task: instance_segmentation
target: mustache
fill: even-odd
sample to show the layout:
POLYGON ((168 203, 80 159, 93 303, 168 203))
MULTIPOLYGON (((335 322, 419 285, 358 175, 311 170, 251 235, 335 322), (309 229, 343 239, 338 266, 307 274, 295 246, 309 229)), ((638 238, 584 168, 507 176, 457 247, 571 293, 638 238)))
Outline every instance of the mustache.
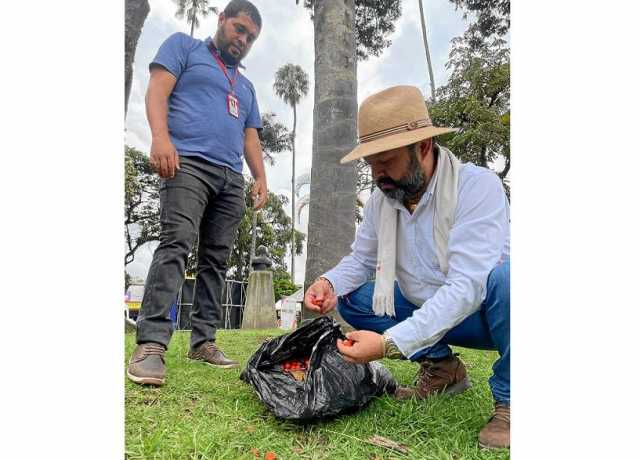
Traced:
POLYGON ((396 187, 398 187, 398 183, 390 177, 388 176, 381 176, 376 180, 376 184, 379 186, 384 185, 392 185, 396 187))

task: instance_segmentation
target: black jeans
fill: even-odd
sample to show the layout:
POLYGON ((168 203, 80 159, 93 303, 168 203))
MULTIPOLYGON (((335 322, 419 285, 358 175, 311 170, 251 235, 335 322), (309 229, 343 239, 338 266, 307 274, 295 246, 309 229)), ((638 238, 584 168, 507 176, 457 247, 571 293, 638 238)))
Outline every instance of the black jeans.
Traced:
POLYGON ((172 332, 172 324, 169 314, 183 280, 187 258, 199 232, 198 265, 192 315, 191 349, 195 348, 206 341, 215 340, 216 327, 222 318, 221 298, 227 269, 227 262, 245 208, 244 193, 244 177, 228 168, 214 165, 200 158, 180 156, 180 168, 172 179, 162 180, 160 188, 160 243, 156 250, 146 279, 144 295, 137 323, 137 343, 155 342, 168 346, 172 332))

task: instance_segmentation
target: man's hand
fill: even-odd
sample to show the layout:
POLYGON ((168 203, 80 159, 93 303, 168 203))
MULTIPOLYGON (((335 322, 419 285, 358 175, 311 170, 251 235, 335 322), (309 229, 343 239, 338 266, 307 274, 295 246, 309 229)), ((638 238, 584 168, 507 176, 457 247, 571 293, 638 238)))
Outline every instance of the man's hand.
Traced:
POLYGON ((256 179, 254 184, 252 188, 251 195, 254 205, 254 209, 257 210, 263 208, 267 201, 267 193, 266 177, 256 179))
POLYGON ((176 169, 180 169, 179 164, 179 156, 174 146, 168 138, 156 138, 154 137, 152 141, 150 157, 150 163, 153 169, 163 178, 174 178, 176 169))
POLYGON ((155 65, 152 69, 145 99, 147 115, 152 135, 152 143, 150 153, 150 162, 153 169, 163 178, 171 178, 175 176, 175 170, 179 168, 179 161, 177 152, 169 137, 168 124, 168 99, 176 83, 176 77, 160 66, 155 65))
POLYGON ((337 298, 329 282, 323 279, 319 279, 312 284, 307 290, 304 297, 304 304, 307 309, 322 314, 326 314, 335 308, 337 304, 337 298))
POLYGON ((245 128, 245 158, 255 182, 251 192, 255 210, 261 209, 267 202, 268 196, 265 171, 262 150, 257 128, 245 128))
POLYGON ((372 331, 359 330, 347 333, 346 338, 354 343, 351 345, 345 341, 338 339, 337 344, 338 351, 344 356, 345 360, 350 362, 363 364, 372 361, 383 358, 384 354, 384 347, 383 336, 372 331))

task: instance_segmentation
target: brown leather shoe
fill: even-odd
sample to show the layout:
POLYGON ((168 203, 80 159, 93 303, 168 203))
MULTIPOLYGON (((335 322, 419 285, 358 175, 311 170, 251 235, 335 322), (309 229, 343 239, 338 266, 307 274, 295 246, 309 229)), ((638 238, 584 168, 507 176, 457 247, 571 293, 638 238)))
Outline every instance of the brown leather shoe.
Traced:
POLYGON ((485 426, 479 433, 479 443, 481 447, 489 449, 508 448, 510 447, 510 406, 502 404, 496 403, 493 416, 485 426))
POLYGON ((127 377, 134 382, 140 384, 146 384, 159 386, 164 384, 166 372, 164 357, 165 349, 163 345, 156 343, 151 342, 138 345, 130 359, 127 371, 127 377))
POLYGON ((226 358, 222 350, 217 347, 213 341, 202 343, 196 350, 191 350, 188 354, 188 358, 190 359, 202 361, 212 366, 220 368, 232 368, 239 367, 239 362, 226 358))
POLYGON ((459 394, 471 387, 464 365, 456 355, 452 356, 443 360, 436 362, 429 360, 425 360, 421 364, 417 379, 417 383, 416 387, 398 387, 394 395, 396 399, 402 400, 411 398, 424 399, 432 395, 441 393, 448 394, 459 394))

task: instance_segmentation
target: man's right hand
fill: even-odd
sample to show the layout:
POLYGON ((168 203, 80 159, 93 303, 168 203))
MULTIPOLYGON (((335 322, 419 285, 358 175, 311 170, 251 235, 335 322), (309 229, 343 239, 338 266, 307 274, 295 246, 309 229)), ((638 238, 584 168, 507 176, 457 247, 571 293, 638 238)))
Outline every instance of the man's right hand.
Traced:
POLYGON ((328 281, 323 279, 319 279, 314 282, 307 290, 304 297, 304 304, 307 309, 320 314, 325 314, 333 310, 337 304, 337 297, 334 292, 333 289, 328 281))
POLYGON ((180 169, 179 164, 179 156, 174 146, 168 138, 153 138, 151 147, 150 160, 151 166, 161 177, 166 179, 174 177, 176 169, 180 169))

